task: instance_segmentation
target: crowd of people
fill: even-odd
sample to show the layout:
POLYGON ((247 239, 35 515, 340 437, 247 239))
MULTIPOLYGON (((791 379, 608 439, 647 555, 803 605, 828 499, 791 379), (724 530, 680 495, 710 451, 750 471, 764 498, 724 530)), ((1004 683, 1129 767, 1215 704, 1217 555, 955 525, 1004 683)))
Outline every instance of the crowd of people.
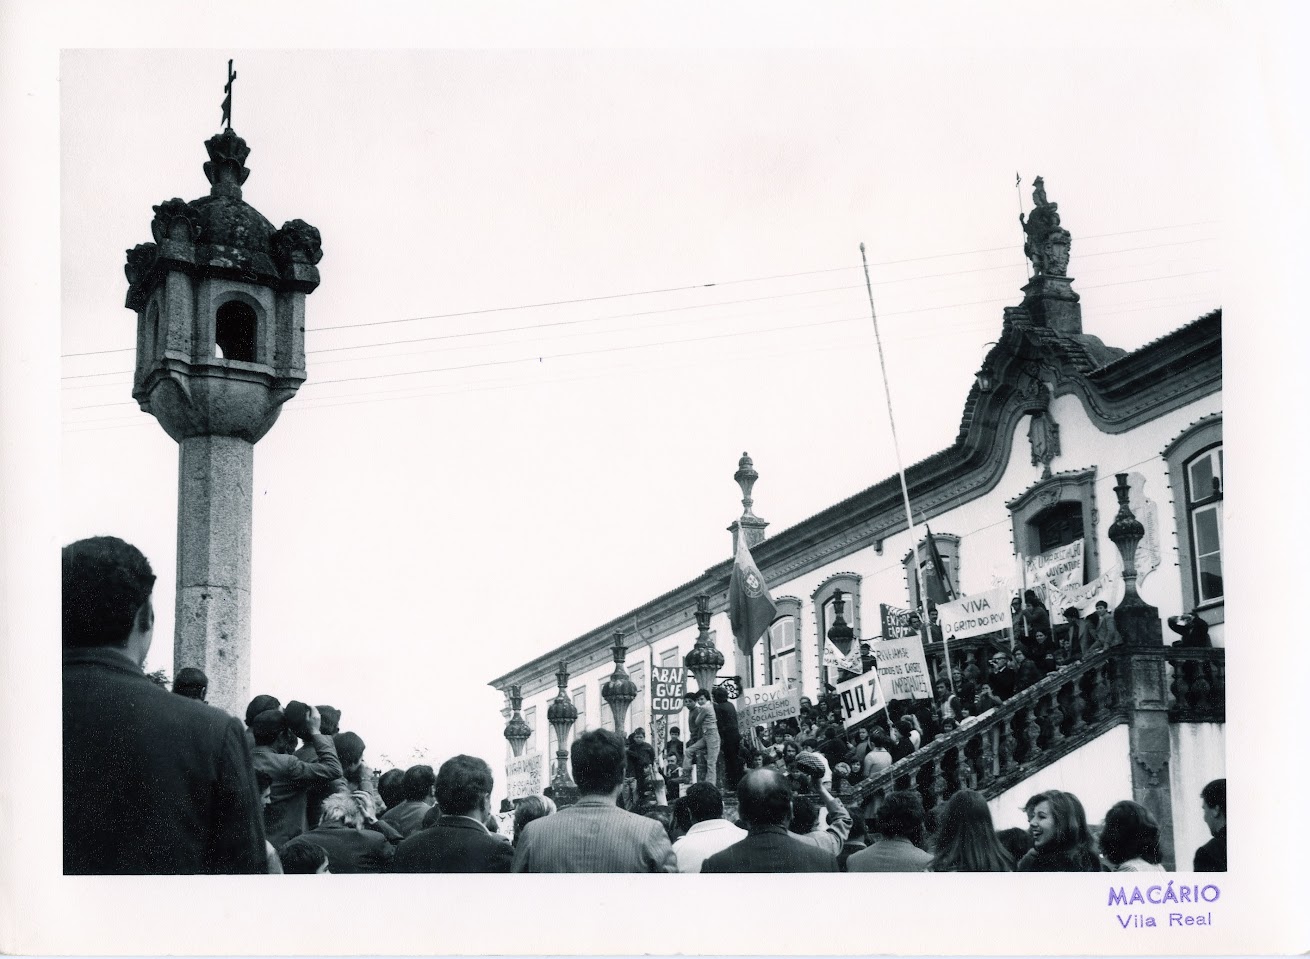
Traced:
MULTIPOLYGON (((492 815, 493 773, 484 759, 456 754, 435 769, 425 764, 382 772, 368 766, 364 739, 341 726, 341 710, 263 694, 249 701, 243 722, 205 703, 209 679, 198 669, 179 670, 172 694, 149 680, 142 670, 153 636, 153 572, 141 551, 114 537, 76 541, 63 550, 64 872, 70 874, 568 872, 1033 871, 1161 870, 1159 829, 1148 809, 1128 800, 1111 807, 1095 839, 1078 798, 1064 791, 1041 792, 1026 804, 1030 829, 995 832, 987 802, 979 793, 961 789, 939 811, 926 810, 919 792, 894 792, 883 799, 868 821, 841 801, 842 787, 921 746, 928 734, 911 711, 891 725, 848 741, 831 698, 804 703, 801 716, 743 737, 727 695, 693 694, 690 740, 670 729, 662 764, 641 729, 624 738, 604 728, 581 733, 573 740, 568 760, 578 797, 557 807, 551 795, 523 797, 492 815), (729 821, 724 796, 735 796, 738 815, 729 821)), ((1224 780, 1214 781, 1201 793, 1205 819, 1213 837, 1194 857, 1195 870, 1226 869, 1226 797, 1224 780)))

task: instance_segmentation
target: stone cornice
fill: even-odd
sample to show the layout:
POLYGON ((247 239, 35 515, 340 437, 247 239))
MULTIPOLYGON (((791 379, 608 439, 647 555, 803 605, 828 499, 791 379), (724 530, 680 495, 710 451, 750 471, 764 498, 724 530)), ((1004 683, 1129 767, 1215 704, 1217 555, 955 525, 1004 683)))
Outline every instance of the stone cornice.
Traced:
MULTIPOLYGON (((1014 431, 1025 416, 1047 410, 1053 396, 1076 394, 1099 430, 1118 434, 1216 391, 1221 387, 1221 313, 1218 309, 1130 354, 1117 355, 1096 369, 1094 356, 1115 355, 1091 336, 1063 336, 1047 329, 1009 323, 983 363, 991 386, 985 392, 977 381, 970 390, 956 442, 907 468, 906 481, 916 514, 928 520, 993 490, 1005 473, 1014 431)), ((782 584, 871 545, 880 552, 885 539, 907 529, 899 482, 894 475, 762 541, 751 551, 767 582, 782 584)), ((497 690, 519 682, 526 698, 538 691, 536 680, 565 658, 576 675, 607 661, 612 631, 630 628, 634 620, 641 624, 639 637, 629 638, 630 649, 656 642, 693 623, 696 594, 708 593, 712 613, 726 610, 731 559, 723 561, 687 583, 491 681, 497 690)))

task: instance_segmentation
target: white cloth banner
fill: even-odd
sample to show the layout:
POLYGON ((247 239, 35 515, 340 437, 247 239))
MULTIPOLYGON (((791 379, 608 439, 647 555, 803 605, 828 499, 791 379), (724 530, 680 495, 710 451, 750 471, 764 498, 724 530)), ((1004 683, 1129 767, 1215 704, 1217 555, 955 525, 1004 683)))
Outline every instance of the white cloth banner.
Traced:
POLYGON ((915 636, 908 638, 875 642, 870 644, 871 651, 877 661, 875 667, 879 675, 884 696, 890 700, 907 699, 932 699, 932 691, 921 637, 915 636))
POLYGON ((543 756, 539 753, 530 753, 510 760, 507 769, 507 795, 510 801, 534 795, 541 795, 543 787, 543 756))
POLYGON ((838 667, 847 671, 858 673, 862 671, 863 663, 859 642, 853 642, 851 650, 847 656, 843 657, 838 648, 833 643, 825 643, 823 651, 823 661, 826 666, 838 667))
POLYGON ((971 595, 950 603, 940 604, 937 608, 942 635, 949 638, 963 639, 1005 629, 1011 624, 1010 598, 1012 593, 1007 589, 1001 588, 971 595))
POLYGON ((744 689, 736 703, 739 727, 748 728, 761 724, 766 725, 776 720, 798 716, 800 711, 800 686, 784 682, 744 689))
POLYGON ((1084 617, 1094 612, 1097 601, 1105 601, 1111 610, 1115 609, 1123 598, 1124 588, 1121 569, 1117 567, 1082 586, 1070 586, 1061 595, 1061 601, 1056 609, 1060 611, 1071 606, 1077 607, 1084 617))
POLYGON ((1035 557, 1028 557, 1024 559, 1026 588, 1033 589, 1044 602, 1048 610, 1055 611, 1074 604, 1065 602, 1063 598, 1066 592, 1083 586, 1084 574, 1084 539, 1079 540, 1035 557))
POLYGON ((877 668, 835 686, 835 695, 840 698, 844 727, 849 728, 872 716, 885 707, 886 703, 880 694, 877 668))

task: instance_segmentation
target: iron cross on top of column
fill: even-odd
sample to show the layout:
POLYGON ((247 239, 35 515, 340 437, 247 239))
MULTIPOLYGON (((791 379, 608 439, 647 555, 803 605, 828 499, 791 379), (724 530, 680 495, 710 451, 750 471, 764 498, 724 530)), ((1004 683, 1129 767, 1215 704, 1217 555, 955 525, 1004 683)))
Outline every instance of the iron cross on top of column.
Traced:
POLYGON ((232 88, 237 75, 233 68, 233 60, 229 59, 228 64, 228 72, 227 81, 224 87, 225 96, 221 104, 222 110, 221 125, 225 124, 227 129, 231 129, 232 88))

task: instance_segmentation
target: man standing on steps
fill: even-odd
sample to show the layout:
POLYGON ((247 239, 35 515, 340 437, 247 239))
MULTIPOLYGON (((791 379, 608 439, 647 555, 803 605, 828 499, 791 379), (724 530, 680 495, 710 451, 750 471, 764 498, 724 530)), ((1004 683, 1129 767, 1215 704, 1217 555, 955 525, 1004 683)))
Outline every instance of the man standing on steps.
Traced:
POLYGON ((685 751, 682 769, 684 781, 690 782, 690 771, 694 761, 696 767, 706 769, 700 780, 713 785, 717 784, 717 765, 721 749, 721 741, 715 713, 710 700, 710 693, 702 689, 688 697, 690 712, 690 739, 685 751))

